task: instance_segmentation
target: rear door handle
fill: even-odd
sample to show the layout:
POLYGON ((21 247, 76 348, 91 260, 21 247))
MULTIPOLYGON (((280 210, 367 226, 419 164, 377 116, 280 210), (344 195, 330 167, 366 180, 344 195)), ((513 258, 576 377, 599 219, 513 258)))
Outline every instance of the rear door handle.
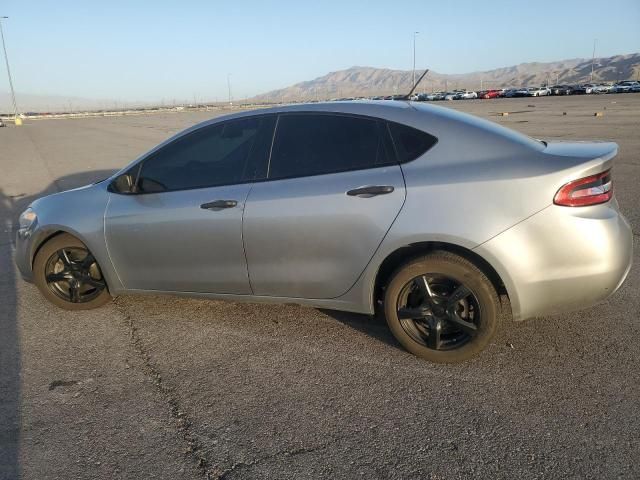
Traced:
POLYGON ((237 206, 238 202, 235 200, 217 200, 211 202, 205 203, 200 206, 202 209, 215 210, 230 208, 237 206))
POLYGON ((368 198, 373 197, 378 195, 382 195, 391 193, 395 190, 393 186, 378 185, 374 186, 365 186, 350 190, 345 193, 349 196, 358 196, 364 198, 368 198))

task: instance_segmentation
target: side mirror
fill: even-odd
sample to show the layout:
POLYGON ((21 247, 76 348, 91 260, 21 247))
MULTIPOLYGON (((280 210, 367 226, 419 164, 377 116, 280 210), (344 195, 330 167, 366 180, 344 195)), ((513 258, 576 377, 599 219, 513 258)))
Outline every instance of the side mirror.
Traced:
POLYGON ((133 194, 137 193, 137 187, 135 183, 135 179, 130 173, 125 173, 120 175, 113 180, 110 185, 110 190, 116 193, 125 194, 133 194))

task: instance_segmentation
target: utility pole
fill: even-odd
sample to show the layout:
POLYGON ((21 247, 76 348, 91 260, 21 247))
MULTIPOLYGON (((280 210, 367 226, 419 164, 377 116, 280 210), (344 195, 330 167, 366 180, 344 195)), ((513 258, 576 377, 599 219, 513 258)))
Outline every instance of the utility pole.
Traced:
POLYGON ((593 83, 594 69, 595 55, 596 45, 597 39, 594 39, 593 48, 592 58, 591 73, 590 83, 593 83))
POLYGON ((421 32, 414 31, 413 38, 413 66, 412 79, 412 83, 411 87, 415 86, 415 78, 416 58, 416 36, 421 32))
POLYGON ((12 100, 14 113, 14 121, 16 125, 20 125, 21 121, 18 117, 18 113, 16 99, 10 69, 4 36, 2 25, 2 19, 7 19, 10 17, 4 16, 0 16, 0 36, 2 40, 3 49, 9 82, 12 100))
POLYGON ((232 105, 231 85, 230 80, 231 75, 229 72, 227 76, 228 90, 228 99, 229 105, 232 105))

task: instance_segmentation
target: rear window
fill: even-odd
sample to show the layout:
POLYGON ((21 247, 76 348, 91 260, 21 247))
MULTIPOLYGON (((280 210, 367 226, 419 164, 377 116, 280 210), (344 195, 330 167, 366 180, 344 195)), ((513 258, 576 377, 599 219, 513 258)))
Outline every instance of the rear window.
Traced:
POLYGON ((437 138, 423 131, 401 124, 389 122, 389 126, 397 153, 399 161, 402 163, 412 161, 425 153, 438 142, 437 138))

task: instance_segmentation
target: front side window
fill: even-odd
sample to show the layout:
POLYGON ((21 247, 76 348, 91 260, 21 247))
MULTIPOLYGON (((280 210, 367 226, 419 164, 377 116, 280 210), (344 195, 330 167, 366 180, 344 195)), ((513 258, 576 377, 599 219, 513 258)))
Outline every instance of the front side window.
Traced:
POLYGON ((139 174, 138 188, 141 193, 149 193, 209 187, 247 182, 265 176, 270 142, 275 120, 275 116, 258 116, 245 119, 234 120, 202 128, 196 131, 179 138, 144 160, 139 174))
POLYGON ((389 164, 395 162, 384 123, 375 119, 343 115, 323 114, 284 114, 279 117, 269 168, 269 179, 277 179, 316 175, 368 168, 389 164))

